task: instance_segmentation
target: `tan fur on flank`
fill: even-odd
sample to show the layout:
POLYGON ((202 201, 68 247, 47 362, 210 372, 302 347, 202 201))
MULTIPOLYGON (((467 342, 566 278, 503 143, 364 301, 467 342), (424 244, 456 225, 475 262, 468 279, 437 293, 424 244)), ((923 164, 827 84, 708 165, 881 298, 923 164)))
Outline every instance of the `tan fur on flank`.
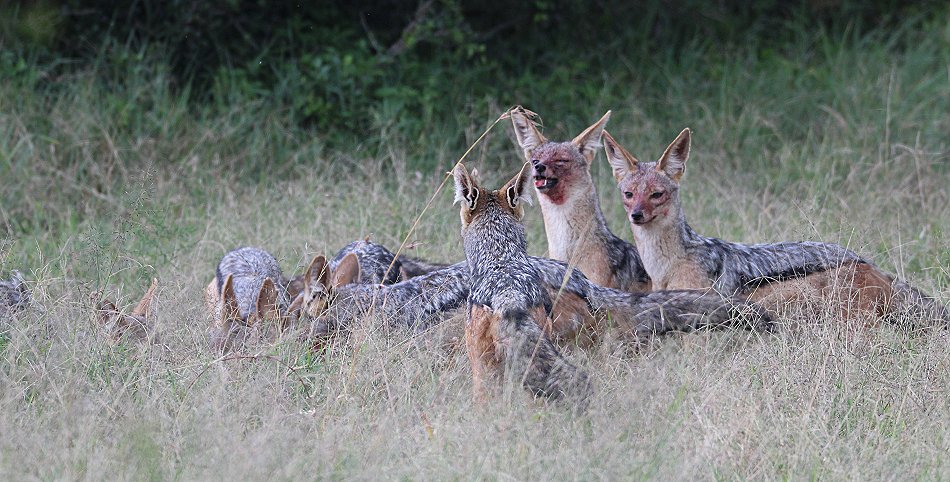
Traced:
POLYGON ((558 293, 553 290, 548 290, 554 305, 546 325, 542 327, 548 335, 561 346, 573 344, 582 348, 591 348, 598 339, 603 329, 600 322, 601 320, 591 312, 586 300, 572 293, 562 292, 558 293))
POLYGON ((839 268, 790 280, 765 284, 756 288, 748 294, 748 299, 757 303, 771 312, 783 315, 793 314, 814 317, 820 316, 822 311, 830 308, 840 318, 847 321, 878 319, 893 310, 893 279, 874 267, 864 263, 847 263, 839 268))

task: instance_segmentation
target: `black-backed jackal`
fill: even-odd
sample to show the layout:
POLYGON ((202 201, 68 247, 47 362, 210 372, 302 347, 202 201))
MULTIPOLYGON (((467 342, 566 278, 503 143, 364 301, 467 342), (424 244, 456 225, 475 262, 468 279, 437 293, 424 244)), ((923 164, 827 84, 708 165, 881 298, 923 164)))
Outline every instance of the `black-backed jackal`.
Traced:
POLYGON ((96 316, 100 327, 109 337, 112 341, 117 342, 124 340, 135 342, 144 342, 159 343, 152 307, 158 284, 157 279, 153 279, 149 288, 139 302, 129 311, 118 309, 115 303, 103 297, 101 292, 93 294, 93 299, 96 303, 96 316))
POLYGON ((789 306, 815 299, 832 302, 843 318, 858 316, 879 318, 902 312, 917 326, 950 323, 950 315, 940 303, 908 284, 883 271, 851 250, 836 244, 816 242, 788 242, 757 244, 740 244, 703 236, 695 232, 686 221, 680 201, 680 183, 690 151, 690 129, 684 129, 656 162, 640 162, 605 132, 605 147, 641 257, 656 289, 713 289, 722 294, 744 296, 775 312, 785 311, 789 306))
POLYGON ((468 316, 465 332, 465 345, 472 367, 476 398, 484 399, 483 378, 502 371, 518 380, 532 393, 554 399, 568 399, 582 408, 591 392, 589 377, 563 356, 542 328, 551 325, 549 314, 552 302, 541 281, 541 275, 527 256, 525 231, 520 221, 523 214, 522 204, 530 200, 526 192, 530 168, 526 163, 519 173, 498 190, 491 191, 481 188, 461 163, 454 171, 456 201, 461 203, 462 236, 470 274, 470 289, 468 295, 468 316))
POLYGON ((610 115, 609 110, 602 118, 568 142, 550 141, 540 133, 526 111, 519 108, 510 113, 516 137, 526 159, 533 166, 533 180, 542 212, 550 257, 565 262, 577 268, 591 281, 602 286, 633 292, 650 292, 650 280, 635 246, 612 233, 608 227, 601 210, 598 196, 590 172, 590 165, 600 148, 602 134, 610 115))

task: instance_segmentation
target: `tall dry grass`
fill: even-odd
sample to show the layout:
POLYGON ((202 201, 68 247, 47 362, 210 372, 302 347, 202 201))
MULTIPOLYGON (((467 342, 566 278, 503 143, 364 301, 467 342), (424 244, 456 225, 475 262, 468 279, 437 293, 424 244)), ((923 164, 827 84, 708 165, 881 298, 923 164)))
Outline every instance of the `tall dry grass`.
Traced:
MULTIPOLYGON (((177 99, 157 69, 129 72, 127 88, 108 97, 99 72, 80 74, 53 91, 12 81, 0 85, 0 171, 3 175, 1 271, 19 267, 32 281, 35 304, 17 317, 0 321, 0 476, 6 479, 437 478, 539 479, 702 478, 948 478, 950 340, 944 330, 913 336, 888 326, 849 326, 829 315, 761 336, 732 332, 673 335, 634 355, 604 347, 571 356, 591 374, 597 390, 589 412, 576 416, 508 387, 489 407, 474 407, 466 358, 452 345, 463 320, 456 314, 428 334, 386 331, 371 319, 322 354, 288 342, 263 349, 256 358, 221 360, 207 350, 201 293, 222 253, 239 245, 259 245, 275 253, 286 271, 299 270, 314 252, 330 252, 366 234, 395 248, 459 154, 502 109, 475 110, 451 142, 420 145, 395 128, 372 133, 382 151, 358 144, 345 151, 329 151, 307 130, 287 125, 278 112, 250 103, 227 112, 201 111, 177 99), (128 306, 145 290, 152 275, 161 281, 155 305, 163 346, 112 345, 97 333, 88 294, 102 288, 128 306)), ((947 302, 950 297, 950 167, 946 134, 950 125, 944 38, 898 51, 877 42, 827 46, 802 65, 741 58, 710 78, 711 65, 692 73, 689 54, 670 66, 669 82, 661 88, 613 81, 600 97, 586 99, 588 117, 563 116, 538 93, 497 103, 521 102, 545 115, 547 136, 569 138, 612 107, 611 132, 640 159, 655 158, 684 125, 696 134, 684 186, 684 205, 692 225, 704 234, 748 242, 808 239, 843 243, 947 302)), ((448 193, 442 193, 410 237, 418 256, 446 262, 462 259, 457 216, 448 193)), ((467 164, 497 182, 522 163, 503 123, 475 150, 467 164)), ((608 221, 617 233, 631 239, 601 154, 592 166, 608 221)), ((528 210, 529 251, 544 255, 543 227, 537 210, 528 210)))

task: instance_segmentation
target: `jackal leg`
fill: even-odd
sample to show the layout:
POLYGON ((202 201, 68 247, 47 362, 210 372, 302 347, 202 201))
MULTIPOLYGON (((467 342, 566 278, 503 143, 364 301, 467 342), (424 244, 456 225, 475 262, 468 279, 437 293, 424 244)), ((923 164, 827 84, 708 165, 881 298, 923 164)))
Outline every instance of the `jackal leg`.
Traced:
POLYGON ((472 370, 473 384, 473 390, 476 403, 483 404, 487 400, 484 384, 484 379, 488 370, 497 370, 498 360, 496 349, 496 334, 499 317, 490 308, 475 305, 470 307, 465 332, 465 341, 466 349, 472 370))

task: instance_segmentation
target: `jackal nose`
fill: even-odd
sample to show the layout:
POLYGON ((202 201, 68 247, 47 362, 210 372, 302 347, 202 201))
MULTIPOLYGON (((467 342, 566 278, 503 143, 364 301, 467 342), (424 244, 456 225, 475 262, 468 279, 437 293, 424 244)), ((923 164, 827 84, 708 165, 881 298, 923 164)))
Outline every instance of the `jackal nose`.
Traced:
POLYGON ((544 172, 546 170, 546 166, 536 159, 535 159, 531 161, 536 173, 540 174, 544 172))
POLYGON ((644 219, 644 215, 642 211, 635 211, 631 213, 631 219, 634 223, 638 223, 643 221, 644 219))

